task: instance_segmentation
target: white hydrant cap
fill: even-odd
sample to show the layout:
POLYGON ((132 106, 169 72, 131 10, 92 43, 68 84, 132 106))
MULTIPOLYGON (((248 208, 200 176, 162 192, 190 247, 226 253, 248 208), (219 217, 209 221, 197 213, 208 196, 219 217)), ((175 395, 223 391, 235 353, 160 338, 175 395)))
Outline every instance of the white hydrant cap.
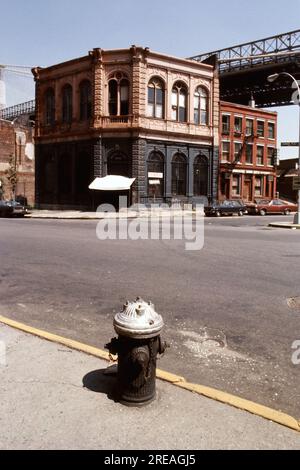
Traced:
POLYGON ((154 305, 150 302, 146 302, 142 299, 138 297, 135 301, 128 301, 124 304, 123 311, 115 315, 114 322, 114 328, 117 333, 123 336, 127 336, 132 338, 139 339, 149 338, 157 336, 164 326, 163 318, 157 313, 155 311, 154 305))

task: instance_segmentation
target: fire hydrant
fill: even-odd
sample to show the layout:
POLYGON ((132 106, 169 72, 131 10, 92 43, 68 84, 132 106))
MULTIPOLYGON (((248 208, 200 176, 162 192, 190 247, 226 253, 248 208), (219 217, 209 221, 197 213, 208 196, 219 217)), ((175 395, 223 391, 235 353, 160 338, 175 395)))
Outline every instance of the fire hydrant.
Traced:
POLYGON ((163 354, 169 345, 165 342, 161 342, 160 333, 164 325, 162 317, 155 312, 154 305, 150 302, 146 302, 139 297, 134 301, 125 303, 121 312, 116 314, 114 320, 114 328, 119 338, 113 338, 110 343, 104 346, 112 354, 118 354, 117 393, 116 399, 121 403, 130 406, 140 406, 145 405, 153 401, 156 395, 156 360, 158 354, 163 354))

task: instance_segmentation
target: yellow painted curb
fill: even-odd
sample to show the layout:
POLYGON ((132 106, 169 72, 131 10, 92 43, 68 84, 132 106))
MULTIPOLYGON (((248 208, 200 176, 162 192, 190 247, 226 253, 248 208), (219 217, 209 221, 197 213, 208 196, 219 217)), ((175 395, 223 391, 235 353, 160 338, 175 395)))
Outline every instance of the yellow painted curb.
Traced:
POLYGON ((32 327, 7 318, 0 315, 0 322, 7 325, 12 327, 42 338, 54 342, 64 345, 73 349, 81 351, 86 353, 106 360, 110 360, 109 353, 92 346, 87 345, 83 343, 70 339, 50 333, 49 332, 32 327))
MULTIPOLYGON (((156 373, 157 378, 168 382, 181 388, 206 397, 248 412, 300 432, 300 422, 292 416, 286 414, 270 408, 228 393, 202 385, 189 383, 183 377, 158 369, 156 373)), ((105 360, 110 360, 109 353, 98 348, 70 339, 41 330, 7 318, 0 315, 0 322, 4 324, 50 341, 64 345, 71 348, 105 360)))

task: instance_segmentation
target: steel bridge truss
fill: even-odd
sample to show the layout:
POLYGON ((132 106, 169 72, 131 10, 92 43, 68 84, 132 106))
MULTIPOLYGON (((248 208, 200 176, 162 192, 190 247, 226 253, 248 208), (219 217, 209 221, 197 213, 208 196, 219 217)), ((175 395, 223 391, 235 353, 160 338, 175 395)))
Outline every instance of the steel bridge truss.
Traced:
POLYGON ((24 115, 32 114, 33 116, 35 113, 35 100, 31 100, 23 103, 18 104, 14 106, 8 107, 1 110, 0 111, 0 118, 6 120, 12 120, 19 116, 24 115))
POLYGON ((189 58, 202 62, 213 56, 217 56, 219 64, 219 69, 221 74, 238 70, 255 67, 261 65, 267 65, 275 63, 281 63, 293 61, 296 57, 300 58, 300 29, 290 32, 252 42, 242 44, 231 47, 202 54, 189 58))

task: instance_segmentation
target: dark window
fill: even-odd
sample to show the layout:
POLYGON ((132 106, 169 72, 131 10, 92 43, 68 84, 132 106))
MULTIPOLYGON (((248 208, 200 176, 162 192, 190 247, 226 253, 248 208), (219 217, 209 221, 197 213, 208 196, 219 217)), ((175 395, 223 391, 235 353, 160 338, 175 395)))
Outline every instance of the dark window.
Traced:
POLYGON ((226 162, 230 161, 230 142, 228 141, 223 141, 222 144, 222 153, 221 160, 226 162))
POLYGON ((264 137, 265 131, 264 133, 264 128, 265 124, 264 121, 257 121, 257 135, 260 137, 264 137))
POLYGON ((207 125, 208 123, 208 93, 205 88, 201 87, 198 87, 194 95, 194 120, 195 124, 207 125))
POLYGON ((52 89, 48 89, 45 95, 45 124, 50 126, 54 125, 55 119, 55 97, 54 90, 51 88, 52 89))
POLYGON ((62 121, 65 123, 71 123, 72 121, 72 89, 71 85, 66 85, 63 87, 62 94, 62 121))
POLYGON ((110 175, 118 175, 128 177, 130 177, 128 157, 124 154, 117 152, 115 152, 108 157, 107 164, 107 174, 110 175))
POLYGON ((208 161, 206 157, 201 155, 195 158, 194 165, 194 196, 207 196, 208 194, 208 161))
POLYGON ((257 146, 257 165, 263 165, 264 163, 264 147, 262 146, 257 146))
POLYGON ((225 134, 229 134, 230 132, 230 115, 222 115, 222 133, 225 134))
POLYGON ((87 120, 91 118, 92 114, 92 103, 91 86, 90 81, 86 80, 81 83, 79 88, 80 96, 80 120, 87 120))
POLYGON ((181 82, 176 82, 173 87, 172 92, 172 119, 179 122, 187 122, 187 88, 185 84, 181 82))
POLYGON ((160 118, 163 119, 164 117, 164 88, 163 84, 161 80, 154 77, 148 84, 148 102, 147 115, 150 117, 160 118))
POLYGON ((158 152, 152 152, 149 156, 147 164, 148 178, 148 196, 154 198, 160 198, 164 196, 164 159, 163 155, 158 152))
POLYGON ((234 144, 234 161, 237 162, 241 161, 242 155, 242 143, 236 142, 234 144))
POLYGON ((187 172, 187 162, 185 156, 178 153, 173 156, 172 162, 172 195, 186 195, 187 172))
POLYGON ((247 144, 246 147, 246 163, 251 164, 253 163, 253 145, 249 144, 247 144))
POLYGON ((268 148, 267 159, 267 165, 270 166, 274 166, 275 164, 275 148, 268 147, 270 148, 268 148))
POLYGON ((70 195, 71 194, 72 186, 72 156, 69 154, 64 154, 59 156, 59 192, 61 197, 59 201, 63 202, 65 201, 65 197, 70 195))
POLYGON ((243 120, 242 117, 235 116, 234 121, 234 129, 235 133, 240 134, 242 133, 242 124, 243 120))
POLYGON ((275 139, 275 124, 270 122, 268 124, 268 137, 271 139, 275 139))
POLYGON ((127 79, 123 77, 123 74, 118 72, 109 80, 109 101, 108 105, 109 109, 109 115, 114 116, 125 116, 129 114, 129 83, 127 79))
POLYGON ((109 115, 117 115, 118 113, 118 84, 116 80, 110 80, 109 83, 109 115))
POLYGON ((254 121, 251 119, 246 119, 246 135, 249 136, 253 136, 254 132, 254 121))

